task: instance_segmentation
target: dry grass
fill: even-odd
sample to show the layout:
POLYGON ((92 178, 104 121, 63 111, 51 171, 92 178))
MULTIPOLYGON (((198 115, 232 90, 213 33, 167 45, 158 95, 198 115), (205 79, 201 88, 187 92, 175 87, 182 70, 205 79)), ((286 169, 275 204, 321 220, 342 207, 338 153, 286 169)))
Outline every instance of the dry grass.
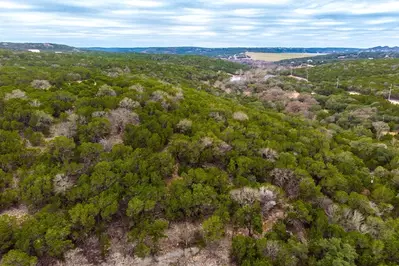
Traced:
POLYGON ((246 54, 255 60, 261 60, 263 61, 274 62, 282 60, 292 59, 299 58, 312 57, 316 55, 322 55, 320 54, 298 53, 258 53, 248 52, 246 54))

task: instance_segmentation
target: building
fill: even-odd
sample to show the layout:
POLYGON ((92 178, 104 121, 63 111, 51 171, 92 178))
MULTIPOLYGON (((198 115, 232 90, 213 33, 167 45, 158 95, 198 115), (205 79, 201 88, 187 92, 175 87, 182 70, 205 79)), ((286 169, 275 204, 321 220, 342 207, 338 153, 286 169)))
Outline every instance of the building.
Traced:
POLYGON ((40 50, 38 49, 28 49, 29 52, 38 53, 40 53, 40 50))

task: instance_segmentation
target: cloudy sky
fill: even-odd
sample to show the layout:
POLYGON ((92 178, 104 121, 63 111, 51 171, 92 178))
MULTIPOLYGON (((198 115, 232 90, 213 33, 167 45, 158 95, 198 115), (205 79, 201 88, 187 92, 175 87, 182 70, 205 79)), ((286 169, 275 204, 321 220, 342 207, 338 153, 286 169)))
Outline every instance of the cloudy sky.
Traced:
POLYGON ((99 46, 106 47, 175 46, 232 47, 242 46, 251 47, 285 46, 292 47, 370 47, 380 45, 399 46, 399 0, 225 0, 62 0, 0 0, 0 41, 25 42, 51 42, 67 44, 79 47, 99 46))

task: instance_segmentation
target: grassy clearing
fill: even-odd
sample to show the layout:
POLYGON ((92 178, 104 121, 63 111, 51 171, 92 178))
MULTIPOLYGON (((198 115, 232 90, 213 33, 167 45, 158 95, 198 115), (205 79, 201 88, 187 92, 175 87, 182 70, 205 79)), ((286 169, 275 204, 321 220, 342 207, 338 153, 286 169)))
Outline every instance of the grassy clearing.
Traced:
POLYGON ((299 58, 310 57, 317 55, 321 55, 319 54, 299 53, 258 53, 248 52, 246 54, 255 60, 261 60, 265 61, 274 62, 283 60, 299 58))

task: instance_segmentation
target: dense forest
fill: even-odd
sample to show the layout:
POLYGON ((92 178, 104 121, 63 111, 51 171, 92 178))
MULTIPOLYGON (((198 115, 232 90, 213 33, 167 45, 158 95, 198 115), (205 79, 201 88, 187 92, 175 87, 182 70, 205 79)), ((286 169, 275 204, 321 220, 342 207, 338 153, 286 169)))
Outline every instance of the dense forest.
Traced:
POLYGON ((318 65, 330 63, 363 59, 373 60, 376 59, 386 59, 399 58, 399 50, 392 48, 392 50, 382 50, 384 49, 374 51, 373 49, 361 50, 363 51, 343 52, 332 53, 321 55, 317 55, 313 57, 300 58, 285 60, 280 61, 279 64, 284 65, 292 65, 297 66, 302 64, 306 64, 310 61, 312 65, 318 65))
POLYGON ((360 92, 367 94, 365 85, 376 74, 380 78, 373 88, 384 90, 378 82, 394 80, 396 60, 385 60, 374 69, 383 67, 380 73, 372 72, 369 62, 353 62, 348 65, 319 66, 309 70, 310 82, 299 81, 273 70, 275 76, 265 79, 264 75, 241 65, 205 57, 191 56, 93 53, 65 54, 40 54, 0 51, 0 247, 1 265, 163 265, 174 256, 178 257, 169 265, 399 265, 399 177, 398 108, 378 96, 348 95, 343 87, 352 82, 360 92), (230 83, 231 73, 249 76, 244 82, 230 83), (342 78, 337 89, 333 84, 338 74, 342 78))
POLYGON ((355 91, 367 95, 372 95, 383 96, 388 99, 390 90, 392 89, 392 98, 399 98, 399 75, 398 71, 399 67, 399 59, 385 58, 387 59, 369 60, 371 59, 361 60, 353 60, 336 62, 319 66, 315 68, 311 67, 306 69, 307 68, 296 69, 294 73, 305 78, 308 75, 310 81, 321 84, 325 87, 337 87, 349 91, 355 91))

